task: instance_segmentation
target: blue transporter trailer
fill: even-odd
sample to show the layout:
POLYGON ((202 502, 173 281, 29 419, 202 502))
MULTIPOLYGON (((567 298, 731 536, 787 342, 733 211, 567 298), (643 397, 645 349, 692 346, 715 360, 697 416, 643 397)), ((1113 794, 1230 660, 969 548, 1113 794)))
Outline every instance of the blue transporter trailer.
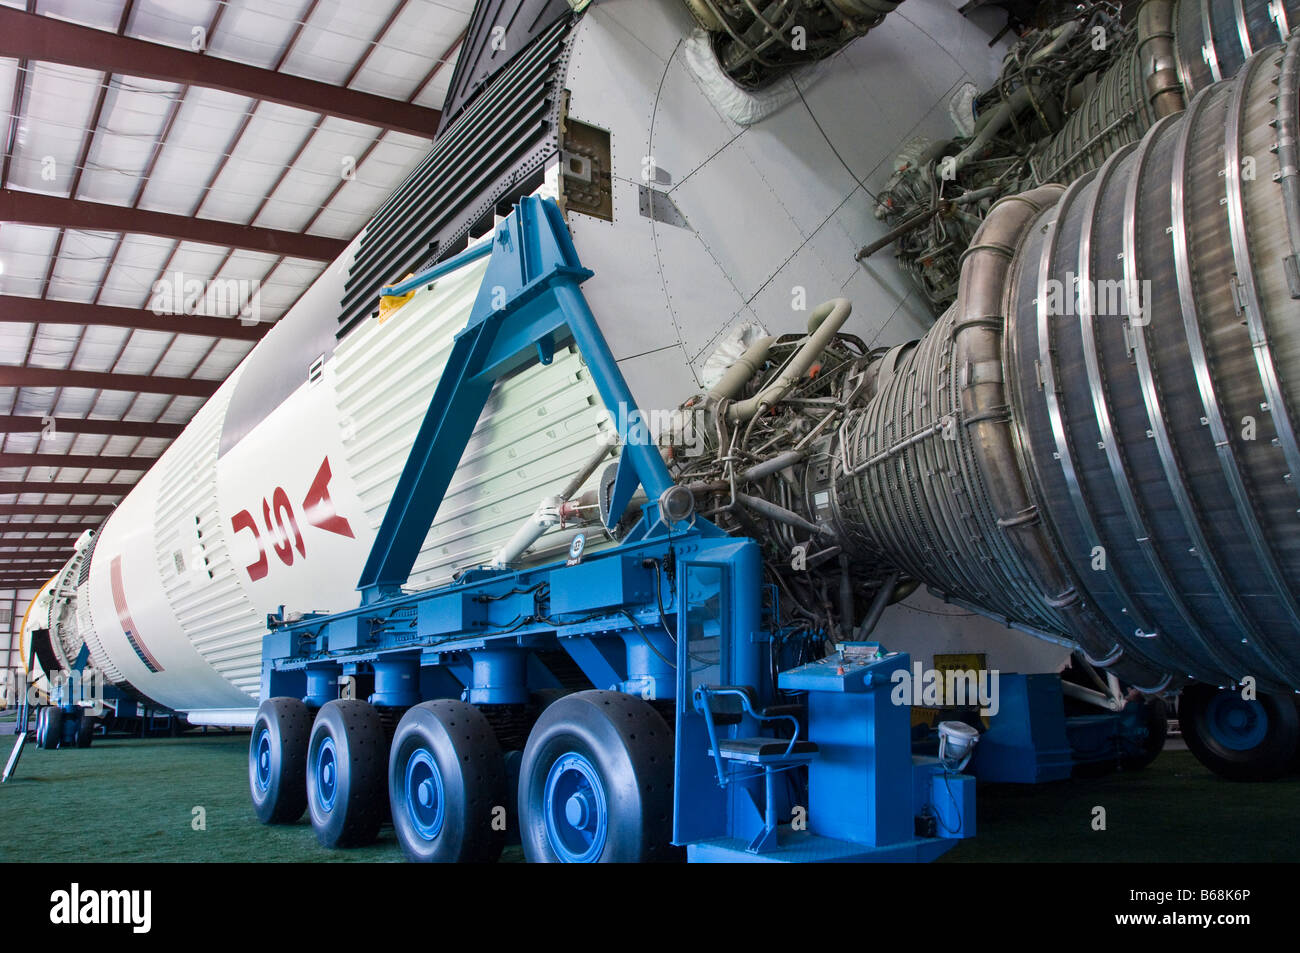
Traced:
POLYGON ((307 810, 321 844, 341 847, 368 842, 389 815, 404 852, 412 861, 494 860, 513 833, 530 861, 772 860, 929 860, 975 832, 973 778, 910 752, 910 709, 892 700, 891 673, 908 668, 908 656, 867 643, 774 676, 775 594, 765 583, 758 543, 727 535, 694 512, 690 491, 673 483, 654 442, 636 423, 635 402, 579 288, 586 278, 555 202, 527 197, 495 230, 491 240, 384 292, 399 296, 484 255, 491 257, 467 326, 459 334, 360 578, 358 609, 330 614, 280 612, 269 619, 263 647, 262 703, 251 736, 249 770, 253 806, 263 823, 294 822, 307 810), (614 547, 533 569, 474 568, 443 587, 407 593, 402 589, 495 381, 570 344, 577 346, 620 433, 622 450, 607 512, 615 522, 641 487, 646 499, 635 527, 614 547), (341 681, 361 697, 339 698, 341 681))

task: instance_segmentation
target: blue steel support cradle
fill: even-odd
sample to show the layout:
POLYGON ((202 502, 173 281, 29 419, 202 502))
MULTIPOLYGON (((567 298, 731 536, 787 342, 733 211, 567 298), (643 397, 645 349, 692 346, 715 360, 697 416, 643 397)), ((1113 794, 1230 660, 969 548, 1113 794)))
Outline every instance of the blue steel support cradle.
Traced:
MULTIPOLYGON (((811 834, 794 850, 780 844, 772 829, 788 806, 784 786, 753 772, 720 778, 710 748, 710 728, 691 702, 699 685, 748 685, 766 701, 776 696, 766 660, 777 611, 763 606, 763 563, 757 542, 728 536, 702 518, 683 527, 664 518, 658 503, 673 485, 658 448, 642 424, 633 397, 579 287, 593 273, 582 267, 555 202, 526 197, 482 245, 383 292, 398 296, 486 256, 486 272, 466 326, 457 336, 359 580, 360 606, 337 613, 272 614, 263 643, 263 697, 295 695, 317 708, 336 696, 339 675, 374 677, 373 705, 400 709, 426 699, 457 697, 478 705, 520 705, 531 690, 562 687, 537 654, 564 651, 591 684, 675 706, 674 844, 709 844, 697 859, 728 858, 732 843, 763 845, 766 860, 791 860, 829 850, 831 857, 932 856, 953 843, 933 837, 920 846, 909 831, 895 830, 903 844, 850 844, 811 834), (406 594, 402 590, 496 380, 533 363, 549 364, 557 347, 576 345, 617 428, 622 447, 610 514, 615 521, 639 484, 647 491, 639 522, 618 545, 570 561, 523 569, 470 568, 448 585, 406 594)), ((889 745, 841 750, 880 761, 869 777, 878 788, 892 783, 890 804, 910 816, 917 799, 928 804, 933 789, 934 765, 918 765, 891 734, 889 745)), ((877 722, 899 723, 881 713, 875 695, 869 704, 836 701, 812 708, 834 713, 811 731, 857 737, 877 722)), ((824 799, 825 819, 859 811, 869 792, 850 777, 824 799)), ((728 731, 759 735, 759 720, 749 713, 728 731)))

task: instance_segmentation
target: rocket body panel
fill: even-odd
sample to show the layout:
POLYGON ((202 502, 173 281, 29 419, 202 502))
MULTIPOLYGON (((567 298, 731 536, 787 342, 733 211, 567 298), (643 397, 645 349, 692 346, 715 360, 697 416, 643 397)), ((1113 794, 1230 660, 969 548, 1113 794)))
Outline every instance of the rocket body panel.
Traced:
MULTIPOLYGON (((354 607, 358 577, 457 332, 465 325, 486 265, 479 262, 444 278, 383 321, 368 321, 346 337, 313 378, 303 383, 220 455, 225 415, 245 383, 242 364, 106 523, 96 546, 86 591, 94 624, 97 666, 117 674, 152 701, 216 724, 237 724, 256 703, 266 616, 280 607, 329 611, 354 607)), ((602 428, 608 428, 589 376, 573 348, 561 348, 550 367, 526 370, 494 394, 417 562, 412 584, 445 580, 456 568, 488 561, 501 540, 590 455, 602 428)), ((539 557, 565 550, 571 534, 558 533, 538 546, 539 557)))

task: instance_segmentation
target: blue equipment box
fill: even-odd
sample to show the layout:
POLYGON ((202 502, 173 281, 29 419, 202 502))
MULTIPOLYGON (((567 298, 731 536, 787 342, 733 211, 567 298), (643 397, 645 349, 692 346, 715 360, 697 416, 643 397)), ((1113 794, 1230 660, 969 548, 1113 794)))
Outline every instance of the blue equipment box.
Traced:
POLYGON ((418 605, 418 630, 421 636, 442 635, 467 632, 487 624, 487 604, 477 600, 469 592, 452 592, 445 595, 423 600, 418 605))
POLYGON ((571 567, 552 575, 551 590, 551 614, 556 615, 651 603, 654 599, 654 577, 651 571, 641 566, 637 557, 603 557, 571 567))

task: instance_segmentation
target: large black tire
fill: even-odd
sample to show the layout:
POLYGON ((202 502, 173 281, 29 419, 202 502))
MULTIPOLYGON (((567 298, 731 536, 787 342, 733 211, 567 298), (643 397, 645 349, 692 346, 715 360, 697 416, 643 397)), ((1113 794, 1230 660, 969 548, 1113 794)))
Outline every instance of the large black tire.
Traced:
POLYGON ((1129 705, 1141 705, 1135 715, 1144 723, 1146 731, 1145 736, 1140 742, 1129 743, 1127 738, 1121 740, 1120 767, 1127 771, 1134 771, 1143 769, 1150 765, 1161 753, 1167 740, 1168 726, 1168 709, 1164 701, 1157 697, 1148 697, 1131 701, 1129 705))
POLYGON ((388 771, 391 814, 395 832, 407 859, 416 862, 458 863, 467 862, 492 862, 499 858, 507 836, 503 813, 507 796, 505 760, 488 718, 470 704, 455 700, 435 700, 410 708, 399 722, 392 743, 388 771))
POLYGON ((520 767, 519 802, 522 846, 530 862, 646 862, 676 859, 679 853, 671 846, 673 803, 673 738, 665 721, 653 707, 639 698, 619 692, 592 690, 569 695, 549 705, 539 718, 528 739, 520 767))
POLYGON ((263 824, 288 824, 296 822, 307 808, 306 779, 306 758, 312 723, 310 711, 300 699, 291 697, 276 697, 265 700, 259 707, 250 738, 249 761, 250 794, 255 814, 263 824))
POLYGON ((1236 781, 1269 781, 1289 772, 1300 748, 1300 720, 1295 703, 1288 695, 1261 694, 1252 702, 1242 700, 1239 691, 1195 684, 1183 689, 1179 701, 1179 723, 1188 748, 1203 765, 1222 777, 1236 781))
POLYGON ((388 746, 380 713, 367 703, 357 700, 333 700, 319 710, 312 728, 307 755, 307 796, 312 825, 319 842, 329 848, 360 846, 374 842, 387 809, 386 789, 388 746))
POLYGON ((37 709, 36 714, 36 721, 34 741, 38 748, 45 748, 45 732, 48 708, 42 707, 37 709))
POLYGON ((76 748, 90 748, 97 719, 84 709, 78 713, 74 736, 74 740, 76 748))
POLYGON ((62 741, 64 718, 64 712, 60 707, 51 706, 44 709, 45 717, 43 735, 40 735, 39 747, 49 750, 57 749, 62 741))

